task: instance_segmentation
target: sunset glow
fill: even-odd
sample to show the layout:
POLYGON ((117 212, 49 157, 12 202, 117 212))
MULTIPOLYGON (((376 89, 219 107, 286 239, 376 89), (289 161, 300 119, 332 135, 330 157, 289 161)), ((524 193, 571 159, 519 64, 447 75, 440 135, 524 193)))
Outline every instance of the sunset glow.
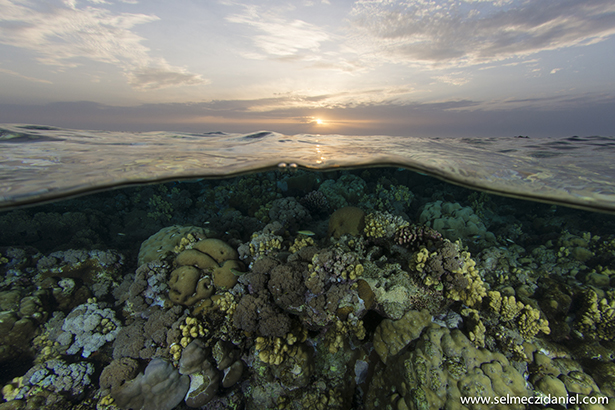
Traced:
POLYGON ((0 123, 34 123, 73 128, 143 131, 147 130, 250 132, 263 129, 289 134, 322 131, 344 134, 380 134, 421 136, 610 135, 615 127, 615 83, 611 67, 615 66, 615 3, 611 0, 575 0, 566 1, 482 0, 309 1, 285 2, 278 0, 232 0, 153 2, 141 0, 53 0, 43 1, 0 0, 0 123))

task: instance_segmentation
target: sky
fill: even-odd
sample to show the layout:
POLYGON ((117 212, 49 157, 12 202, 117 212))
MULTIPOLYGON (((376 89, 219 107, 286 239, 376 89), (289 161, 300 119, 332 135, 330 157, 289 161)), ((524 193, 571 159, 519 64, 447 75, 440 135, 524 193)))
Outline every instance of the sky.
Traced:
POLYGON ((379 134, 425 137, 450 136, 528 136, 615 135, 615 2, 611 0, 309 0, 281 1, 185 0, 0 0, 0 123, 30 123, 72 128, 120 131, 234 132, 273 131, 289 134, 379 134))

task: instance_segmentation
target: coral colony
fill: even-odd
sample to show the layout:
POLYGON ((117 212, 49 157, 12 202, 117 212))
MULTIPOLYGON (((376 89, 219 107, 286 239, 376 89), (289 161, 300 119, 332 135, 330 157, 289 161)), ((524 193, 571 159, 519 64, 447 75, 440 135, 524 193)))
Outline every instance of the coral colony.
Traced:
MULTIPOLYGON (((464 409, 461 398, 481 396, 612 398, 615 406, 615 221, 614 217, 487 195, 451 185, 403 170, 386 168, 327 173, 264 173, 217 181, 182 182, 123 189, 0 214, 0 326, 3 409, 35 408, 130 409, 464 409)), ((497 409, 525 409, 521 403, 506 403, 497 409)))

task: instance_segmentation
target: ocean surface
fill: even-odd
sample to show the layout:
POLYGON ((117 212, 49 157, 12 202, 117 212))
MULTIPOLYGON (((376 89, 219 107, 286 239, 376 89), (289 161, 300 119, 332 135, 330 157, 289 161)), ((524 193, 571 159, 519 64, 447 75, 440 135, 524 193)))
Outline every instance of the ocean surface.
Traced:
POLYGON ((1 410, 23 408, 78 409, 430 409, 615 408, 615 138, 594 136, 551 138, 421 138, 390 136, 286 135, 265 131, 250 134, 149 132, 130 133, 75 130, 33 125, 0 124, 0 362, 1 410))

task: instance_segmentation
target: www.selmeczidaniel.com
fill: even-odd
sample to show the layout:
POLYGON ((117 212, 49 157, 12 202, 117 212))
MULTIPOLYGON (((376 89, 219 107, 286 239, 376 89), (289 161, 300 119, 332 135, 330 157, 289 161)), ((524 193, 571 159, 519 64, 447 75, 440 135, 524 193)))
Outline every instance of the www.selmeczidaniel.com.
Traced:
POLYGON ((511 405, 515 404, 528 405, 555 405, 555 404, 567 406, 568 405, 596 405, 594 404, 608 405, 609 401, 609 397, 601 396, 582 396, 578 395, 558 396, 547 395, 537 396, 514 396, 508 395, 504 396, 488 397, 479 396, 473 397, 460 397, 462 405, 474 404, 497 405, 511 405))

